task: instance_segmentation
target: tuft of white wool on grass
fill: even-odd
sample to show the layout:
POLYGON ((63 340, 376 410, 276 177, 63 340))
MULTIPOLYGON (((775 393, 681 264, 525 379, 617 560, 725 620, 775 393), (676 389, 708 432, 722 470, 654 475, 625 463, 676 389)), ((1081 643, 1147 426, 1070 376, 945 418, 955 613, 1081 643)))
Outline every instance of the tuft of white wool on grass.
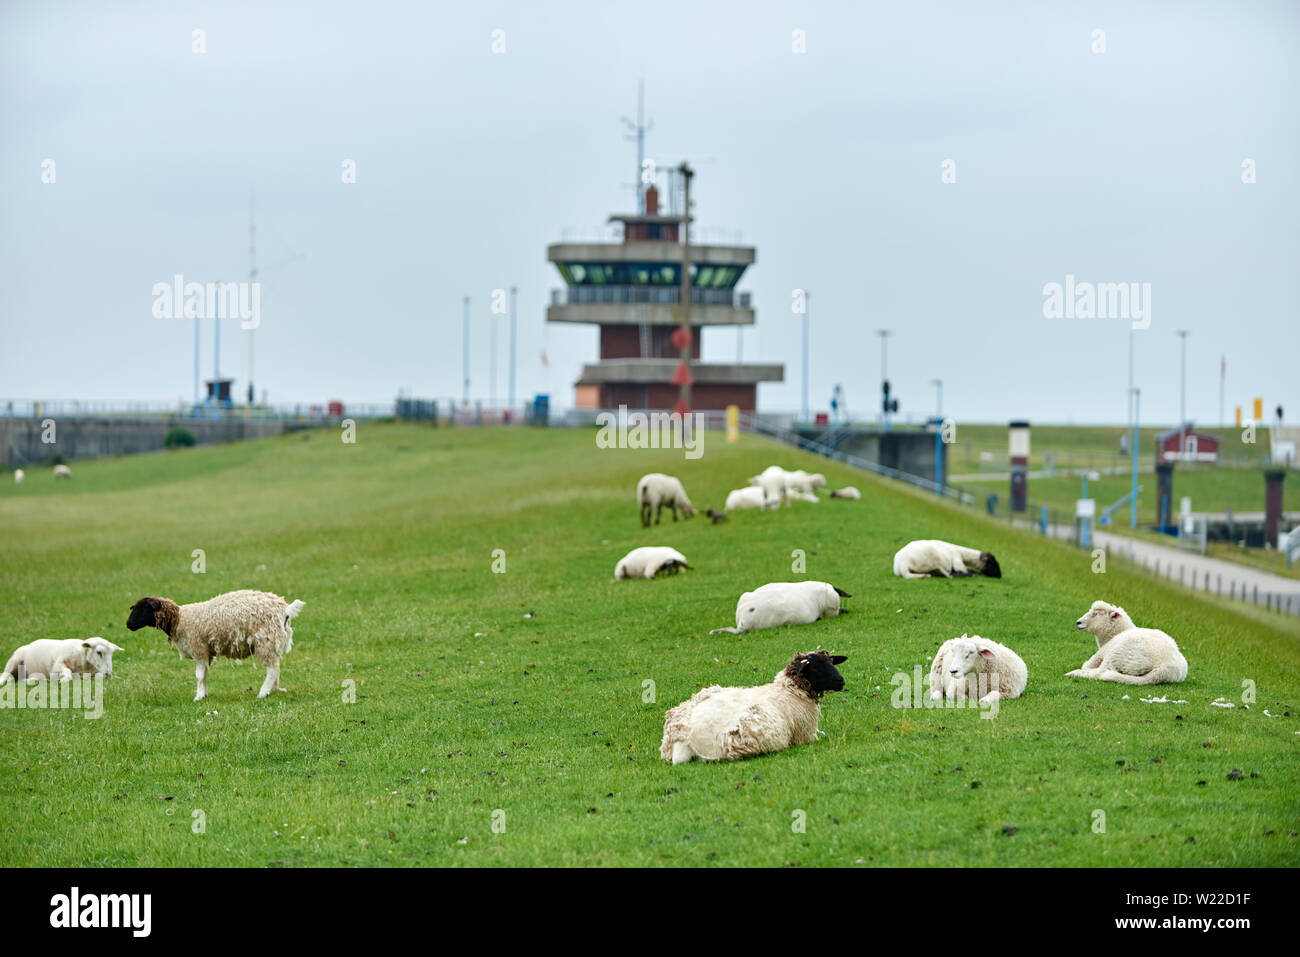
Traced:
POLYGON ((830 498, 857 500, 861 499, 861 494, 857 488, 852 486, 847 486, 841 489, 830 491, 830 498))
POLYGON ((1027 685, 1027 666, 1020 656, 1002 644, 982 637, 964 634, 960 637, 947 640, 939 648, 932 662, 929 678, 930 695, 933 700, 964 698, 971 684, 970 675, 977 676, 973 684, 981 690, 989 689, 979 700, 983 703, 1013 699, 1022 695, 1027 685))
POLYGON ((57 464, 52 469, 54 479, 66 478, 70 479, 72 474, 70 468, 64 464, 57 464))
POLYGON ((25 473, 23 469, 19 468, 14 471, 14 480, 15 484, 22 484, 25 478, 25 473))
POLYGON ((733 634, 788 625, 810 624, 824 618, 833 617, 847 612, 841 606, 840 599, 852 596, 827 582, 815 581, 769 583, 741 595, 736 608, 735 627, 712 629, 710 634, 728 633, 733 634))
MULTIPOLYGON (((1187 703, 1186 699, 1170 699, 1164 696, 1154 697, 1147 698, 1140 698, 1139 700, 1144 703, 1171 703, 1178 704, 1187 703)), ((1127 700, 1129 696, 1125 695, 1123 699, 1127 700)))
POLYGON ((644 546, 633 549, 616 564, 614 575, 615 580, 634 578, 652 579, 661 575, 674 574, 682 569, 692 570, 683 554, 671 547, 661 546, 644 546))
POLYGON ((259 698, 267 697, 272 690, 284 691, 279 682, 281 658, 292 650, 293 633, 290 623, 303 609, 305 602, 298 600, 288 603, 280 595, 254 590, 238 590, 219 595, 205 601, 180 605, 167 598, 144 597, 133 605, 127 623, 129 631, 151 626, 160 629, 183 657, 196 661, 196 702, 207 695, 206 674, 215 657, 241 659, 254 655, 266 669, 266 677, 258 694, 259 698))
POLYGON ((932 577, 963 577, 975 574, 982 574, 989 577, 1001 578, 1001 569, 996 559, 991 553, 939 540, 914 540, 901 548, 894 556, 893 569, 896 576, 912 579, 932 577))
POLYGON ((39 639, 17 648, 8 660, 0 677, 0 685, 16 680, 20 681, 30 678, 43 678, 69 680, 75 674, 101 674, 112 677, 112 654, 125 650, 100 636, 83 639, 39 639))
POLYGON ((1187 677, 1188 663, 1172 637, 1157 629, 1135 627, 1133 621, 1123 608, 1099 600, 1075 623, 1078 630, 1091 632, 1096 638, 1099 651, 1081 667, 1068 673, 1066 677, 1076 677, 1138 685, 1182 682, 1187 677))
POLYGON ((653 513, 654 524, 659 524, 662 508, 669 507, 672 513, 673 521, 677 522, 677 510, 681 508, 684 518, 690 518, 695 514, 695 510, 680 480, 675 477, 660 473, 648 473, 637 482, 637 496, 642 526, 647 528, 651 523, 651 517, 653 513))
POLYGON ((843 690, 844 680, 835 666, 847 659, 821 650, 797 655, 767 684, 754 687, 708 686, 666 713, 660 756, 675 765, 698 759, 706 762, 746 758, 814 741, 819 733, 820 700, 825 693, 843 690))
POLYGON ((1210 703, 1211 706, 1230 709, 1235 708, 1235 704, 1222 697, 1220 697, 1210 703))
POLYGON ((779 507, 780 499, 768 500, 763 489, 756 486, 749 486, 745 488, 732 490, 728 493, 724 507, 726 511, 750 509, 761 509, 767 507, 779 507))

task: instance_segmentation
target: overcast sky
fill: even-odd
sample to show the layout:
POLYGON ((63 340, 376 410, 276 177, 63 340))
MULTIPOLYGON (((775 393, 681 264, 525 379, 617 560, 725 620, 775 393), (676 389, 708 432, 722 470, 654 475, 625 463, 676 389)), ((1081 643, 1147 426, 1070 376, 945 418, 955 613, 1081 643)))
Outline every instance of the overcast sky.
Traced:
MULTIPOLYGON (((693 160, 699 227, 736 230, 758 255, 739 288, 753 292, 758 324, 743 334, 744 359, 786 363, 785 383, 760 386, 760 411, 792 411, 800 407, 800 324, 790 311, 793 288, 811 290, 811 404, 822 409, 842 382, 851 413, 879 408, 881 327, 890 329, 888 369, 904 413, 931 414, 937 377, 944 381, 944 411, 962 421, 1123 422, 1129 321, 1044 318, 1044 286, 1055 281, 1150 283, 1150 326, 1134 334, 1144 422, 1173 423, 1179 406, 1178 329, 1188 329, 1188 416, 1206 425, 1218 422, 1220 356, 1227 356, 1227 417, 1255 394, 1300 416, 1300 186, 1300 3, 1145 3, 472 3, 38 3, 0 4, 0 398, 187 400, 193 392, 193 321, 154 317, 154 283, 247 278, 249 189, 255 187, 262 291, 255 378, 273 402, 388 401, 401 389, 419 396, 460 396, 462 296, 473 296, 472 396, 488 397, 491 290, 519 286, 518 393, 570 406, 581 365, 598 357, 595 327, 546 327, 544 305, 561 280, 544 253, 572 227, 592 231, 634 204, 635 151, 618 118, 635 112, 638 77, 646 81, 650 157, 665 163, 693 160), (342 182, 343 161, 356 161, 356 183, 342 182), (944 160, 955 163, 956 183, 943 183, 944 160), (1258 182, 1242 183, 1250 159, 1258 182)), ((221 368, 246 388, 249 334, 224 323, 221 368)), ((705 359, 735 359, 735 333, 705 331, 705 359)), ((506 395, 506 322, 499 319, 497 394, 506 395)), ((202 374, 212 372, 212 321, 203 322, 202 374)))

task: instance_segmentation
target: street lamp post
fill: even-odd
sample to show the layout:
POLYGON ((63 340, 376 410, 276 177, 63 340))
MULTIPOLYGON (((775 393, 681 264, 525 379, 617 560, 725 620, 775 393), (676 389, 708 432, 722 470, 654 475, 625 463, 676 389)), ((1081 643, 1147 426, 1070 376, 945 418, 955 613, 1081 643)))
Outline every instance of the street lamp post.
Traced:
POLYGON ((1186 451, 1186 424, 1185 405, 1186 379, 1185 375, 1186 367, 1186 341, 1188 334, 1188 330, 1178 330, 1176 333, 1181 341, 1180 403, 1179 429, 1180 433, 1180 458, 1184 456, 1186 451))
POLYGON ((1132 449, 1132 460, 1130 506, 1130 522, 1131 528, 1136 529, 1137 525, 1138 465, 1139 441, 1139 422, 1140 390, 1134 387, 1132 395, 1133 414, 1131 443, 1132 449))
POLYGON ((803 420, 805 425, 809 423, 810 416, 809 397, 809 324, 808 315, 810 295, 807 290, 804 290, 804 301, 802 339, 802 400, 803 420))
POLYGON ((470 364, 470 298, 467 294, 463 300, 463 405, 468 408, 470 380, 469 370, 470 364))
POLYGON ((877 332, 881 340, 881 358, 882 404, 883 426, 886 431, 890 429, 889 408, 889 389, 887 375, 887 338, 890 334, 890 330, 880 328, 877 332))
POLYGON ((936 411, 936 433, 934 479, 937 494, 943 494, 943 429, 942 406, 942 379, 935 379, 931 382, 937 388, 936 411))

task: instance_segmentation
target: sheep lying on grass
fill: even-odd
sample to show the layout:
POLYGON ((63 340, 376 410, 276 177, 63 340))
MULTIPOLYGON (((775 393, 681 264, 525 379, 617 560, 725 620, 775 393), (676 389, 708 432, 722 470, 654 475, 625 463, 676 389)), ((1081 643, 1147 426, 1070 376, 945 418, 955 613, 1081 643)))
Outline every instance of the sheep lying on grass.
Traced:
POLYGON ((775 507, 779 505, 779 499, 769 502, 763 489, 755 486, 750 486, 745 488, 733 490, 729 492, 725 501, 725 507, 726 511, 750 509, 761 509, 770 506, 775 507))
POLYGON ((940 540, 916 540, 907 544, 894 555, 894 575, 906 578, 947 577, 962 577, 978 573, 995 578, 1001 578, 1001 569, 996 559, 991 553, 956 545, 940 540))
POLYGON ((753 688, 710 686, 696 693, 687 701, 667 711, 660 753, 662 759, 677 765, 697 758, 703 761, 731 760, 782 750, 792 745, 815 741, 822 695, 844 689, 844 680, 835 666, 847 659, 822 650, 796 655, 771 683, 753 688))
POLYGON ((39 639, 17 649, 7 662, 0 677, 0 684, 35 677, 68 680, 75 674, 101 674, 112 677, 112 654, 125 650, 100 636, 83 639, 39 639))
POLYGON ((640 506, 642 526, 647 528, 651 523, 652 512, 655 524, 659 524, 661 509, 666 506, 672 510, 673 521, 677 522, 677 509, 681 507, 684 518, 690 518, 696 513, 682 484, 677 478, 661 473, 649 473, 642 477, 637 484, 637 496, 640 506))
POLYGON ((1172 637, 1160 630, 1136 627, 1123 608, 1097 600, 1087 613, 1076 621, 1077 630, 1091 632, 1096 638, 1099 651, 1080 668, 1067 673, 1066 677, 1077 677, 1139 685, 1182 682, 1187 677, 1188 663, 1172 637))
POLYGON ((678 551, 669 547, 657 546, 644 546, 632 550, 615 565, 615 580, 633 578, 651 579, 663 575, 674 574, 683 569, 691 570, 686 558, 678 551))
POLYGON ((848 486, 841 489, 830 491, 830 498, 858 500, 861 499, 861 494, 857 488, 852 486, 848 486))
POLYGON ((301 612, 305 602, 298 600, 288 603, 279 595, 253 590, 239 590, 222 594, 206 601, 180 605, 167 598, 145 597, 132 606, 126 627, 133 632, 144 627, 154 627, 164 632, 183 658, 195 659, 197 688, 194 702, 206 697, 206 673, 214 657, 244 658, 255 655, 268 672, 257 697, 264 698, 274 689, 284 691, 279 684, 280 659, 292 649, 291 620, 301 612))
POLYGON ((933 661, 929 676, 930 695, 933 700, 966 698, 971 682, 969 676, 976 675, 975 688, 986 693, 979 697, 980 702, 988 704, 1000 700, 1017 698, 1024 692, 1027 682, 1027 665, 1017 654, 999 643, 981 637, 963 634, 960 638, 949 639, 938 650, 933 661))
POLYGON ((728 633, 733 634, 794 624, 806 624, 841 614, 848 610, 841 608, 840 597, 853 597, 829 583, 816 581, 770 583, 742 595, 737 603, 735 627, 713 629, 710 634, 728 633))
POLYGON ((52 473, 55 479, 65 478, 70 479, 71 477, 71 472, 69 467, 64 464, 58 464, 53 467, 52 473))

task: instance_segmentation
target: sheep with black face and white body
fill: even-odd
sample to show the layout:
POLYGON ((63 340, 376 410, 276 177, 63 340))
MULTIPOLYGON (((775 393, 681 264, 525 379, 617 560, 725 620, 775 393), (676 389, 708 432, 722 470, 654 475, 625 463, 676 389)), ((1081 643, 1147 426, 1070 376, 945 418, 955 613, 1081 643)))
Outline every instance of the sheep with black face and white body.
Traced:
POLYGON ((1160 629, 1138 628, 1123 608, 1098 600, 1091 607, 1087 613, 1076 621, 1076 629, 1094 634, 1099 651, 1080 668, 1067 673, 1066 677, 1077 677, 1137 685, 1180 682, 1186 679, 1189 665, 1174 639, 1160 629))
POLYGON ((902 547, 894 556, 893 569, 896 576, 912 579, 932 577, 963 577, 975 574, 996 578, 1001 578, 1001 570, 996 558, 988 552, 957 545, 941 540, 915 540, 902 547))
POLYGON ((790 746, 814 741, 819 731, 820 700, 824 694, 844 689, 844 681, 836 666, 847 658, 821 650, 796 655, 770 684, 753 687, 723 687, 716 685, 702 689, 688 700, 666 712, 660 756, 675 765, 698 759, 706 762, 739 759, 782 750, 790 746))
POLYGON ((305 603, 298 599, 288 604, 281 596, 255 590, 239 590, 222 594, 206 601, 180 605, 167 598, 143 597, 132 606, 126 627, 133 632, 144 627, 154 627, 164 632, 181 657, 196 661, 196 702, 207 695, 206 674, 213 659, 219 657, 241 659, 254 655, 267 670, 258 698, 264 698, 273 690, 286 690, 279 685, 280 660, 292 647, 293 632, 289 622, 302 611, 305 603))
POLYGON ((652 579, 663 575, 674 574, 683 569, 692 570, 683 554, 671 547, 661 546, 644 546, 632 550, 616 563, 614 580, 636 578, 652 579))
POLYGON ((814 581, 769 583, 740 596, 736 610, 736 627, 712 629, 711 634, 728 633, 733 634, 788 625, 807 624, 846 613, 847 609, 842 609, 840 598, 853 597, 848 593, 826 582, 814 581))
POLYGON ((39 639, 18 648, 8 660, 0 677, 0 684, 15 680, 40 677, 68 681, 75 674, 100 674, 112 677, 112 654, 125 650, 100 636, 85 639, 39 639))

